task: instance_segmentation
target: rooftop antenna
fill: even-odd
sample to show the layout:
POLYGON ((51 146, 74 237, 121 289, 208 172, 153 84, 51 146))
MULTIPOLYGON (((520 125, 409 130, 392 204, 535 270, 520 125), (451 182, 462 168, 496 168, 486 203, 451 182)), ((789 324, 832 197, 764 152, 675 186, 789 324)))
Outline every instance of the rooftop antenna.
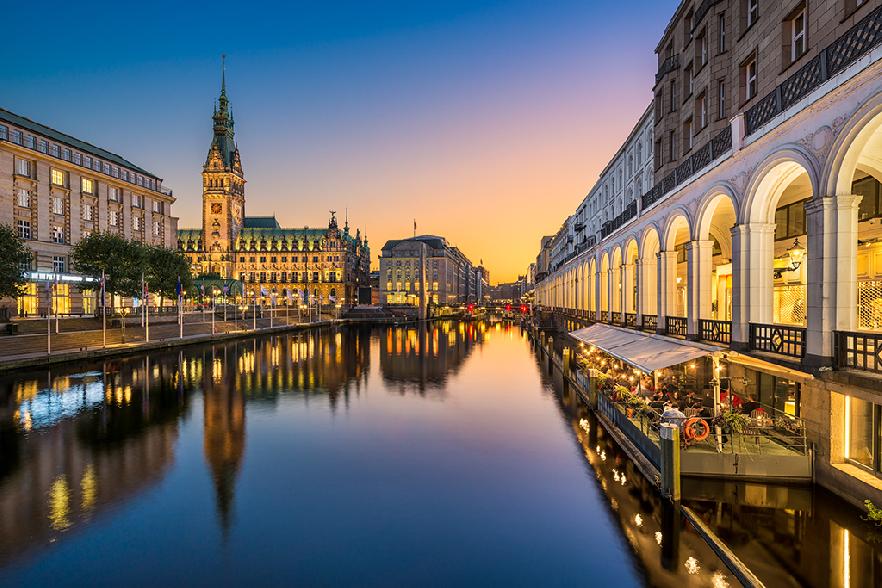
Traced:
POLYGON ((226 56, 223 52, 222 55, 222 94, 225 94, 225 60, 226 56))

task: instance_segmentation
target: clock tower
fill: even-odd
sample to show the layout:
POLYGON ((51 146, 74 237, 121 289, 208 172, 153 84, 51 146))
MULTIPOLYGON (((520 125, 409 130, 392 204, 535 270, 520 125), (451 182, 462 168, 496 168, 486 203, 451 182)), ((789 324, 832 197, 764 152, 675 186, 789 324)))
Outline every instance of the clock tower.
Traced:
POLYGON ((245 181, 239 153, 234 139, 234 122, 226 92, 224 67, 222 73, 222 83, 221 92, 213 112, 213 139, 203 169, 203 249, 205 256, 201 271, 208 273, 217 273, 223 278, 231 278, 236 240, 243 226, 245 201, 244 192, 245 181))

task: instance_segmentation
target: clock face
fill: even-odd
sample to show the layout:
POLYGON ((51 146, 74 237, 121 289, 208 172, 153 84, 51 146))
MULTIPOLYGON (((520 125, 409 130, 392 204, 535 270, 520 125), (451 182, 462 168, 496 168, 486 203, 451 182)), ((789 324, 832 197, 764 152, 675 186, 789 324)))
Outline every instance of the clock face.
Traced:
POLYGON ((222 204, 220 203, 212 203, 211 206, 211 213, 216 214, 220 214, 222 211, 222 204))

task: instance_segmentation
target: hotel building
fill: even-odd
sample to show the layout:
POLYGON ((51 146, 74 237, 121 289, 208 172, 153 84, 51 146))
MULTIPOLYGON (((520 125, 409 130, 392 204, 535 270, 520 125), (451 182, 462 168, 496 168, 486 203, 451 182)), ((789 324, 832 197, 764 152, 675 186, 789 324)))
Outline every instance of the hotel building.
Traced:
POLYGON ((426 300, 435 304, 448 305, 476 302, 489 276, 485 277, 483 268, 477 271, 470 260, 456 247, 449 244, 445 238, 432 235, 422 235, 411 238, 387 241, 381 250, 379 279, 381 290, 380 300, 382 304, 405 304, 415 306, 419 305, 420 283, 420 259, 425 261, 425 278, 426 300))
POLYGON ((25 317, 51 313, 82 315, 96 312, 96 276, 79 276, 70 265, 70 248, 92 232, 109 232, 146 243, 174 247, 177 221, 171 214, 172 192, 162 186, 162 179, 113 153, 6 110, 0 109, 0 223, 13 227, 33 254, 24 294, 15 301, 10 299, 0 302, 0 311, 8 317, 15 316, 25 317))

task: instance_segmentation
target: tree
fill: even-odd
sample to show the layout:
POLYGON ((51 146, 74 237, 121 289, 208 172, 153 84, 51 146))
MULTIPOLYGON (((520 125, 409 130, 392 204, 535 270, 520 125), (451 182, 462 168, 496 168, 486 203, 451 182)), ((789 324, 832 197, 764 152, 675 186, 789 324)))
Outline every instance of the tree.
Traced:
POLYGON ((106 280, 106 291, 111 294, 130 296, 139 294, 144 255, 144 247, 137 242, 129 241, 118 235, 109 233, 93 233, 73 246, 71 254, 72 265, 82 274, 99 278, 104 271, 106 280))
POLYGON ((0 297, 16 297, 20 295, 26 282, 24 274, 25 268, 29 265, 31 258, 31 253, 19 236, 10 226, 0 225, 0 297))
POLYGON ((151 291, 169 298, 175 298, 178 279, 180 279, 182 286, 185 290, 191 286, 192 282, 188 260, 181 252, 157 246, 144 246, 144 271, 145 279, 148 283, 151 291))

